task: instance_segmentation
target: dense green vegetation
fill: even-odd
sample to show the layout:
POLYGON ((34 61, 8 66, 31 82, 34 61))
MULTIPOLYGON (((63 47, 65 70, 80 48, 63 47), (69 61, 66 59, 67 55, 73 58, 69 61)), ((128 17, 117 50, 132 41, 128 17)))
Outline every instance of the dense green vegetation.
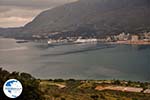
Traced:
POLYGON ((4 82, 8 80, 13 78, 17 79, 22 83, 23 87, 23 92, 20 97, 19 97, 14 100, 150 100, 150 94, 138 93, 123 92, 117 91, 106 90, 104 91, 99 91, 95 90, 95 87, 99 85, 109 85, 107 84, 122 86, 142 87, 146 89, 147 88, 149 88, 150 84, 150 83, 133 82, 129 81, 109 80, 78 80, 70 79, 66 80, 60 79, 56 79, 42 80, 36 79, 29 74, 25 73, 12 72, 12 73, 9 72, 0 68, 0 100, 9 100, 9 98, 8 98, 4 95, 2 90, 4 82))

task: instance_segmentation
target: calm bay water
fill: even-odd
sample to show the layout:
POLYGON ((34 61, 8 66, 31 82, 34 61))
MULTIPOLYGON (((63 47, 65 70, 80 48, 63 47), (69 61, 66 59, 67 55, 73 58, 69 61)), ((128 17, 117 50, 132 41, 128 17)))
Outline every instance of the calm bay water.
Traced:
POLYGON ((150 81, 150 46, 142 45, 144 46, 128 45, 119 45, 97 44, 92 44, 76 45, 65 45, 59 46, 49 47, 44 43, 36 43, 32 42, 19 44, 13 39, 5 39, 1 38, 0 41, 0 66, 5 69, 9 71, 12 71, 27 72, 38 78, 42 78, 46 79, 53 78, 65 78, 88 79, 122 79, 127 80, 146 81, 150 81))

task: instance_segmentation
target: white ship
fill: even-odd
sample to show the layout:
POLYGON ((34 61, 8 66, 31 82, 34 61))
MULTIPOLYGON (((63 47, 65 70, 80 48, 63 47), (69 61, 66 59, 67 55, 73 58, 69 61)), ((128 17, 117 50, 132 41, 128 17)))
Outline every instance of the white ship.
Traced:
POLYGON ((94 38, 90 39, 85 39, 79 38, 74 42, 77 43, 97 43, 98 40, 94 38))

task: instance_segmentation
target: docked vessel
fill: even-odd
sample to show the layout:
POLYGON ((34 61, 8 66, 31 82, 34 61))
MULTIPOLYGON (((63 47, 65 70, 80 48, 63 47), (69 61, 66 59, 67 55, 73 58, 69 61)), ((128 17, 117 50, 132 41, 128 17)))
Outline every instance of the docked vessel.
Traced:
POLYGON ((17 40, 16 43, 26 43, 30 41, 27 40, 17 40))

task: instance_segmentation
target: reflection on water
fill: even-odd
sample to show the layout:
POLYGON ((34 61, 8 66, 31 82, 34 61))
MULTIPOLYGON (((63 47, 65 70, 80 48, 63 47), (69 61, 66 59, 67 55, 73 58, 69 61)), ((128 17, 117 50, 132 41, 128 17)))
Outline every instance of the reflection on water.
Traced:
POLYGON ((133 45, 134 48, 138 50, 141 50, 150 49, 150 46, 144 45, 133 45))
POLYGON ((17 44, 15 40, 11 39, 0 39, 0 66, 10 71, 17 71, 26 72, 30 73, 36 77, 41 78, 67 78, 90 79, 116 79, 137 80, 150 81, 150 75, 149 77, 150 69, 150 46, 142 45, 143 46, 133 45, 120 45, 98 44, 86 44, 82 45, 76 44, 70 45, 48 46, 47 44, 43 43, 39 43, 31 42, 23 44, 17 44))
POLYGON ((3 52, 11 51, 24 50, 28 49, 28 48, 24 46, 25 47, 17 47, 5 49, 0 49, 0 51, 5 51, 3 52))
POLYGON ((102 44, 97 45, 93 46, 92 44, 92 46, 88 44, 88 47, 86 47, 87 45, 84 47, 83 45, 81 49, 79 46, 72 45, 72 46, 74 48, 70 49, 71 47, 69 47, 69 50, 62 51, 62 49, 60 52, 54 53, 55 52, 51 53, 50 53, 42 56, 56 56, 65 55, 79 53, 83 53, 91 51, 94 51, 102 49, 111 48, 115 47, 115 45, 111 45, 105 44, 106 45, 102 44))

